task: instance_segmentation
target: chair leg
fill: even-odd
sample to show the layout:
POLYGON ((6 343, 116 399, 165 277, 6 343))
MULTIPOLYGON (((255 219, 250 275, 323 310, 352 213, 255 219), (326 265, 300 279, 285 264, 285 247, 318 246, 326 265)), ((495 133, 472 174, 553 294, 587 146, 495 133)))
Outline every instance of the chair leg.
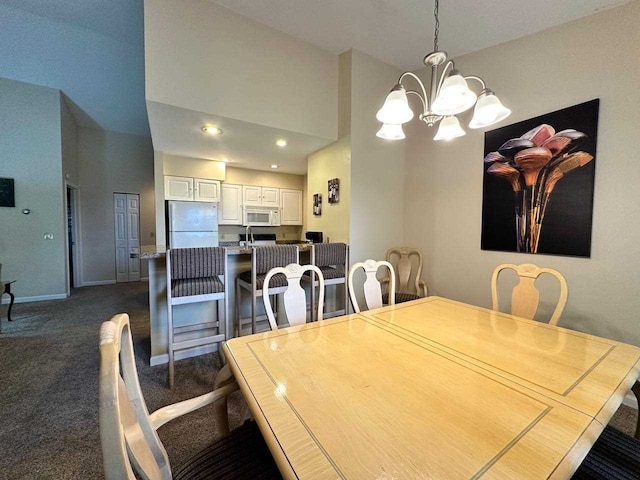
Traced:
MULTIPOLYGON (((228 410, 228 397, 226 396, 214 403, 214 415, 217 424, 220 428, 222 434, 225 434, 229 432, 228 410)), ((214 381, 214 391, 217 389, 235 381, 232 372, 231 372, 228 364, 220 369, 214 381)))
POLYGON ((167 316, 168 322, 167 321, 168 333, 168 359, 169 381, 169 388, 173 390, 174 384, 174 358, 173 339, 174 335, 173 331, 172 312, 172 306, 170 303, 168 306, 167 316))
POLYGON ((255 284, 253 284, 252 287, 252 312, 251 310, 252 316, 252 334, 255 334, 257 329, 256 322, 257 298, 257 293, 255 284))
MULTIPOLYGON (((216 300, 217 308, 218 334, 223 334, 226 342, 226 338, 227 340, 226 319, 224 313, 224 300, 216 300)), ((226 361, 222 347, 225 341, 218 343, 218 354, 221 361, 221 365, 225 365, 226 361)))
POLYGON ((241 289, 238 278, 236 281, 236 306, 235 304, 236 309, 235 328, 237 337, 241 337, 241 289))
POLYGON ((637 424, 635 434, 635 438, 640 440, 640 380, 633 385, 632 390, 637 400, 638 404, 638 408, 639 408, 637 416, 637 424))

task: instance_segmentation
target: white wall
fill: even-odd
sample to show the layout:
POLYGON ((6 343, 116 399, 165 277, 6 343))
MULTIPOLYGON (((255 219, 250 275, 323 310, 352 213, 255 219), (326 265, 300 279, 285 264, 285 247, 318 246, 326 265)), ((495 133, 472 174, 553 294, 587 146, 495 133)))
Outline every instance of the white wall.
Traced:
MULTIPOLYGON (((78 149, 79 157, 82 228, 82 279, 84 283, 115 281, 115 256, 113 192, 141 194, 141 245, 154 244, 156 239, 152 235, 155 231, 154 157, 150 138, 146 136, 129 135, 99 130, 80 128, 78 149)), ((147 277, 147 262, 142 261, 142 277, 147 277)))
POLYGON ((2 277, 18 280, 12 289, 17 297, 64 296, 66 290, 63 206, 60 92, 53 89, 0 78, 0 176, 15 179, 15 208, 0 207, 0 261, 3 265, 2 277), (45 232, 54 234, 54 240, 42 239, 45 232), (21 213, 22 209, 31 209, 29 216, 21 213))
POLYGON ((639 63, 637 57, 640 34, 637 24, 640 14, 640 1, 458 58, 455 65, 464 73, 480 75, 514 112, 507 122, 512 123, 596 98, 601 98, 596 165, 592 249, 591 259, 480 251, 484 132, 468 131, 467 136, 446 144, 432 142, 434 131, 415 123, 407 131, 407 164, 405 182, 405 242, 419 248, 424 252, 430 293, 484 306, 490 306, 490 279, 493 268, 501 262, 523 263, 530 262, 558 269, 566 276, 569 286, 569 299, 561 325, 640 345, 638 280, 640 226, 635 220, 640 212, 640 197, 637 192, 640 176, 635 140, 640 119, 639 63))
POLYGON ((404 187, 405 143, 385 141, 375 135, 380 126, 375 116, 389 91, 394 86, 402 72, 395 67, 383 63, 353 49, 351 53, 351 187, 350 210, 350 256, 352 263, 370 258, 383 259, 388 248, 403 244, 404 214, 404 187))
POLYGON ((351 176, 351 147, 350 136, 348 135, 338 141, 324 148, 308 157, 308 168, 306 194, 305 198, 306 204, 306 231, 323 231, 324 241, 349 243, 350 234, 351 176), (339 203, 333 204, 328 204, 328 180, 336 177, 340 179, 339 203), (316 192, 322 194, 322 216, 313 216, 313 196, 316 192))
POLYGON ((146 98, 153 101, 281 129, 332 139, 337 139, 337 112, 338 60, 337 56, 260 24, 207 0, 145 0, 145 38, 146 98))

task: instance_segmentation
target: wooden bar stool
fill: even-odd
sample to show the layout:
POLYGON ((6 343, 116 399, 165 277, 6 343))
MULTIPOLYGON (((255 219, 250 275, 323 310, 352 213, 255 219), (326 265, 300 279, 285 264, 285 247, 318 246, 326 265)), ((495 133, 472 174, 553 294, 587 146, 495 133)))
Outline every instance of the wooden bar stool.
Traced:
POLYGON ((169 375, 169 386, 173 389, 174 381, 174 356, 177 351, 223 342, 227 339, 227 321, 228 297, 225 290, 226 278, 221 281, 221 277, 226 277, 227 267, 227 255, 225 249, 221 247, 173 249, 167 250, 167 300, 169 375), (213 321, 201 322, 184 326, 174 327, 173 322, 173 306, 207 301, 216 301, 218 310, 217 319, 213 321), (176 335, 206 331, 215 329, 217 333, 181 341, 176 341, 176 335))
MULTIPOLYGON (((286 245, 252 247, 252 270, 240 273, 236 278, 236 312, 238 335, 240 337, 242 330, 241 304, 242 300, 242 288, 251 293, 252 300, 251 317, 251 332, 256 334, 257 310, 257 297, 262 296, 262 290, 267 272, 276 267, 284 267, 292 263, 299 263, 299 250, 297 246, 286 245)), ((270 295, 281 293, 287 290, 287 278, 280 273, 271 280, 272 287, 268 288, 270 295)), ((259 319, 267 319, 266 315, 259 319)))

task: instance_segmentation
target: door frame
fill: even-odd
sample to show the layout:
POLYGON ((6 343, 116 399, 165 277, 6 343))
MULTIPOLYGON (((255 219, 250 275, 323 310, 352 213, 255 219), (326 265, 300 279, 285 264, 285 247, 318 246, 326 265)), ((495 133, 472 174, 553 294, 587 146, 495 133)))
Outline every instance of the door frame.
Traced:
POLYGON ((71 288, 83 287, 82 276, 82 246, 80 196, 80 186, 65 180, 64 183, 64 203, 65 259, 66 285, 66 293, 68 297, 71 292, 71 288), (73 274, 74 284, 71 286, 71 274, 69 267, 69 241, 67 231, 67 214, 68 208, 67 191, 69 188, 72 193, 72 223, 76 240, 75 247, 72 251, 73 255, 73 274))

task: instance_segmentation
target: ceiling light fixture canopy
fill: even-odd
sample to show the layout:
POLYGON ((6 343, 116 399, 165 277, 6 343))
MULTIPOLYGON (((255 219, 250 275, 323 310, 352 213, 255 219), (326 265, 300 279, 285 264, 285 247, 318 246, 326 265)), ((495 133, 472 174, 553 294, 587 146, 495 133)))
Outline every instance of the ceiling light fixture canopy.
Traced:
POLYGON ((424 64, 431 68, 431 81, 428 92, 420 78, 412 72, 404 72, 388 95, 382 107, 377 113, 376 117, 383 125, 376 135, 381 138, 391 140, 405 139, 401 125, 408 122, 415 116, 408 103, 408 95, 414 95, 420 98, 423 109, 418 118, 430 127, 440 122, 434 140, 449 140, 466 134, 455 116, 475 106, 473 117, 469 125, 470 128, 482 128, 498 123, 510 115, 511 111, 503 105, 494 92, 488 89, 482 79, 476 76, 464 76, 454 68, 454 62, 450 60, 445 52, 438 50, 439 24, 439 0, 435 0, 434 13, 435 20, 434 43, 434 50, 424 58, 424 64), (407 90, 402 82, 407 77, 413 78, 419 86, 419 90, 407 90), (470 89, 468 84, 470 80, 477 82, 483 87, 479 95, 470 89))
POLYGON ((222 130, 220 128, 213 126, 212 126, 207 125, 202 127, 202 131, 205 133, 212 135, 218 135, 222 134, 222 130))

